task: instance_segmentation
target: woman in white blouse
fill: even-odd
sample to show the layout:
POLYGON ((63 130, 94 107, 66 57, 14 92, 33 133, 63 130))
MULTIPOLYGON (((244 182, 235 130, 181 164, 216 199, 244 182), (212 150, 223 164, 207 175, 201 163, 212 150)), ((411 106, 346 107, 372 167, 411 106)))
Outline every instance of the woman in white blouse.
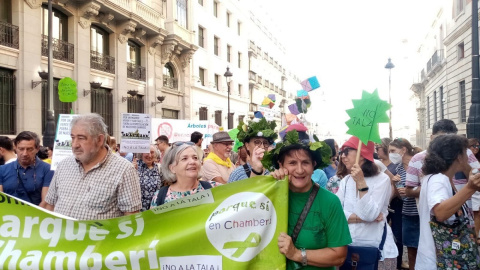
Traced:
MULTIPOLYGON (((468 162, 467 148, 468 144, 466 137, 451 134, 437 136, 429 145, 422 169, 424 176, 422 180, 422 186, 419 200, 420 234, 419 244, 417 253, 415 269, 429 270, 433 270, 437 269, 436 260, 436 251, 431 229, 429 222, 433 215, 438 222, 452 224, 456 219, 455 213, 462 213, 461 208, 468 217, 470 223, 473 227, 473 218, 470 211, 462 207, 465 203, 476 191, 480 190, 480 174, 471 175, 470 172, 471 168, 468 162), (457 172, 462 172, 466 175, 470 175, 469 179, 465 187, 457 191, 452 179, 457 172)), ((464 269, 478 269, 478 256, 476 263, 474 259, 469 260, 468 257, 475 258, 478 249, 474 248, 467 257, 467 263, 460 258, 450 256, 452 266, 451 269, 457 269, 457 264, 464 269)), ((460 243, 458 247, 453 246, 454 242, 452 238, 452 254, 454 249, 460 249, 460 243)))
POLYGON ((379 247, 382 239, 384 229, 386 225, 387 233, 386 240, 382 252, 382 260, 379 264, 379 269, 396 269, 396 260, 398 253, 390 227, 386 222, 387 212, 391 191, 390 178, 384 173, 379 171, 373 160, 374 145, 372 141, 366 145, 362 145, 359 161, 356 163, 357 150, 359 141, 357 137, 351 137, 347 142, 343 144, 339 153, 340 161, 337 173, 344 173, 345 177, 342 180, 337 195, 342 203, 344 212, 348 222, 352 240, 351 246, 379 247))

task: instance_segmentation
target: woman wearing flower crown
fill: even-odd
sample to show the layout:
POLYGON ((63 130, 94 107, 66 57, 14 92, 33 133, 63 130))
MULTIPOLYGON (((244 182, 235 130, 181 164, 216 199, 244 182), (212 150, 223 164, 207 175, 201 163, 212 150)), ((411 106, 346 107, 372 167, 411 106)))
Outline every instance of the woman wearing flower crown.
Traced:
POLYGON ((269 170, 264 170, 261 160, 263 158, 264 154, 273 143, 278 136, 274 130, 276 126, 275 121, 268 121, 264 118, 255 118, 254 121, 249 122, 248 127, 245 123, 241 122, 237 128, 239 130, 237 137, 239 141, 243 142, 247 152, 247 162, 243 165, 238 167, 230 174, 228 182, 229 183, 260 175, 268 174, 269 170))
POLYGON ((335 195, 325 189, 320 187, 312 181, 312 174, 315 169, 326 167, 330 161, 331 149, 326 143, 318 141, 311 143, 307 141, 300 141, 298 132, 295 130, 287 132, 283 142, 277 144, 276 148, 265 154, 262 160, 264 167, 272 171, 272 175, 277 179, 283 179, 288 176, 289 185, 288 234, 282 232, 278 239, 279 251, 287 257, 287 269, 333 269, 344 262, 347 252, 347 246, 351 241, 348 225, 339 200, 335 195), (309 199, 313 201, 302 223, 300 216, 309 199), (295 229, 298 223, 301 224, 299 232, 295 229))

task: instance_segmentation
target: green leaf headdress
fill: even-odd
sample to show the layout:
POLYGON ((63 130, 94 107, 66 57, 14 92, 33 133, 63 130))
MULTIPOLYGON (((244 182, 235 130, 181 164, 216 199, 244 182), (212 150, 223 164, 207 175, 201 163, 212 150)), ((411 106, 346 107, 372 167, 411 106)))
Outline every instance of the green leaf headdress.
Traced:
POLYGON ((241 120, 237 128, 239 131, 237 135, 238 141, 245 142, 249 140, 254 137, 264 137, 272 143, 277 139, 278 135, 275 131, 276 123, 275 121, 268 121, 264 118, 254 118, 254 120, 250 121, 248 125, 241 120))
POLYGON ((285 154, 289 149, 293 148, 289 146, 298 145, 303 146, 303 149, 307 150, 313 154, 314 160, 316 164, 313 169, 321 169, 327 167, 331 163, 330 159, 332 154, 330 146, 323 141, 319 141, 315 135, 314 138, 315 142, 306 142, 300 141, 298 131, 293 130, 288 132, 287 132, 283 142, 277 143, 275 149, 265 153, 263 158, 261 162, 264 167, 269 170, 272 171, 279 168, 279 164, 278 161, 281 154, 285 154))

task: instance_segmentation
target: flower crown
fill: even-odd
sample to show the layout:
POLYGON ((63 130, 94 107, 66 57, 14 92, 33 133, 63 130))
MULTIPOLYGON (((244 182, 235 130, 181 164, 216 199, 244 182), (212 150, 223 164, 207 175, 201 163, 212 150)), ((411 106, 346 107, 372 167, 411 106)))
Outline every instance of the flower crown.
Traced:
POLYGON ((330 159, 332 154, 330 146, 323 141, 319 141, 317 137, 313 135, 315 142, 310 142, 300 141, 298 131, 293 130, 288 132, 287 131, 284 141, 281 143, 277 143, 275 149, 265 153, 263 159, 261 160, 263 167, 271 171, 279 168, 278 159, 282 149, 291 145, 302 145, 308 149, 312 154, 316 163, 313 169, 321 169, 327 167, 331 163, 330 159))
POLYGON ((244 142, 254 137, 263 137, 269 140, 271 143, 277 139, 278 135, 274 130, 276 126, 276 121, 268 121, 264 118, 254 118, 254 120, 250 121, 248 125, 241 120, 237 128, 239 131, 237 137, 239 141, 244 142))

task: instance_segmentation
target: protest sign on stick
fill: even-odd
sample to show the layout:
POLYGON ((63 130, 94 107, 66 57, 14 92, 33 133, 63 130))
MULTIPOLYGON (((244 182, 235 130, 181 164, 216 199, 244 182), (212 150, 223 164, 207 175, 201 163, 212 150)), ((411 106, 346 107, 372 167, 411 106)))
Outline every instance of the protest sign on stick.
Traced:
POLYGON ((388 123, 390 120, 386 112, 392 106, 387 102, 380 99, 378 93, 377 88, 371 93, 366 92, 368 91, 363 90, 361 99, 355 99, 351 101, 355 107, 346 111, 350 118, 349 120, 345 122, 349 129, 346 133, 355 136, 359 138, 359 144, 357 150, 356 164, 359 161, 362 143, 367 145, 369 141, 381 143, 378 126, 379 123, 388 123))

